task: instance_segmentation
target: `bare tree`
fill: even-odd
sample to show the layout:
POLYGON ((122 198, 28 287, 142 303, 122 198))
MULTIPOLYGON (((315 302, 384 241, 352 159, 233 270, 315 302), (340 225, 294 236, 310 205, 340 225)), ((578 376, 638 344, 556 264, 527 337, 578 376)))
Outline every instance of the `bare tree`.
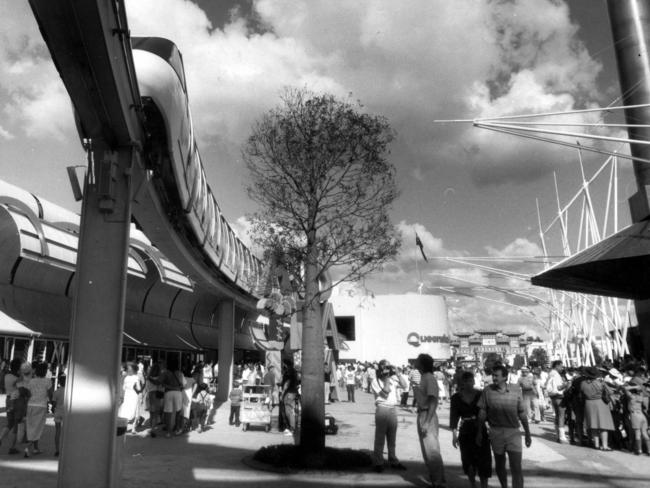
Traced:
POLYGON ((242 154, 250 173, 250 180, 247 190, 250 197, 260 205, 260 210, 252 216, 252 238, 272 255, 282 254, 283 265, 289 269, 298 284, 302 303, 302 424, 300 442, 307 452, 316 453, 325 446, 324 418, 324 340, 321 319, 320 279, 334 267, 338 270, 338 281, 356 280, 377 269, 396 254, 400 242, 387 214, 398 193, 395 181, 395 169, 386 157, 394 134, 384 117, 362 113, 361 105, 341 101, 328 94, 316 94, 306 90, 286 89, 281 99, 283 103, 263 116, 254 126, 242 154))

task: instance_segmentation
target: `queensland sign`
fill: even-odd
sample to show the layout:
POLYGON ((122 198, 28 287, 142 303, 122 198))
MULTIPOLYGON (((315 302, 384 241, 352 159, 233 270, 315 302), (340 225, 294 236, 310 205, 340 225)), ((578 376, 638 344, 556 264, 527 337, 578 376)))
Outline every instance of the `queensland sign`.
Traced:
POLYGON ((440 336, 428 335, 423 335, 416 332, 410 332, 407 337, 407 343, 414 347, 418 347, 424 343, 449 343, 449 337, 445 335, 440 336))

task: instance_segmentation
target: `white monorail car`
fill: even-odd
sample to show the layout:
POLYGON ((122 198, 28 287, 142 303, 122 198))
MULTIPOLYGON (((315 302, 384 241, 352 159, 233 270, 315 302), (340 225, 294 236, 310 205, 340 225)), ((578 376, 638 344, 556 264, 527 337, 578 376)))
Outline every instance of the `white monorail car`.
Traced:
POLYGON ((207 181, 194 135, 187 93, 182 56, 175 44, 166 39, 154 37, 142 38, 132 38, 133 55, 141 98, 143 103, 147 130, 150 134, 149 161, 154 174, 159 196, 164 203, 169 219, 176 229, 193 247, 201 250, 205 259, 239 287, 254 294, 262 272, 261 263, 234 233, 223 216, 207 181))

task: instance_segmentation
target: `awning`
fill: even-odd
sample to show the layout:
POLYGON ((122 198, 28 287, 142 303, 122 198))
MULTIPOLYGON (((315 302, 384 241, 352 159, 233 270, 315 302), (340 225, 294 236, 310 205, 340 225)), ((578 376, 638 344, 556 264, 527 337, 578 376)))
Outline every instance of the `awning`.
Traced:
POLYGON ((23 336, 40 336, 40 333, 32 330, 21 323, 12 318, 8 315, 1 311, 0 312, 0 335, 23 336))
POLYGON ((542 273, 531 278, 533 285, 568 291, 640 300, 650 298, 650 222, 644 221, 632 225, 577 254, 568 258, 542 273))
POLYGON ((151 347, 185 351, 200 350, 202 349, 195 341, 192 335, 190 324, 183 322, 150 315, 127 311, 124 330, 127 339, 136 344, 145 347, 151 347))

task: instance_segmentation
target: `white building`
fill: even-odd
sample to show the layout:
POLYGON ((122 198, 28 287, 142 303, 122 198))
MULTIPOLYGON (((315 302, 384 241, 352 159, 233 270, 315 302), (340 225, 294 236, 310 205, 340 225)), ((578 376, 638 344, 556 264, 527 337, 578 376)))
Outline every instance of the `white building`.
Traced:
POLYGON ((383 295, 371 296, 361 293, 355 289, 337 289, 333 294, 331 299, 339 333, 343 335, 348 349, 339 351, 339 360, 375 361, 386 359, 396 365, 402 365, 415 358, 422 353, 430 354, 435 360, 447 360, 450 356, 450 331, 445 301, 442 296, 413 294, 401 295, 383 295))

